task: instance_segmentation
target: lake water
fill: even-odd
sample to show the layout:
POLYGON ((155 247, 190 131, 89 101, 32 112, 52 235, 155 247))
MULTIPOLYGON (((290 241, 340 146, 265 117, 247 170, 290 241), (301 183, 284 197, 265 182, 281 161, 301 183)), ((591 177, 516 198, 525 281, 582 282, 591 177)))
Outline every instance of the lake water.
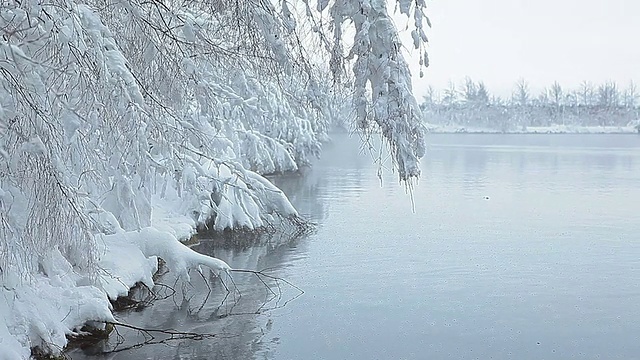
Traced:
MULTIPOLYGON (((196 249, 222 258, 237 268, 268 269, 268 273, 285 279, 305 291, 299 298, 295 289, 280 281, 280 297, 270 301, 270 294, 255 276, 237 274, 234 279, 242 294, 223 298, 224 288, 218 283, 207 300, 201 282, 140 312, 118 315, 123 322, 150 327, 217 333, 220 337, 201 341, 179 341, 147 346, 97 358, 211 359, 640 359, 640 135, 429 135, 429 152, 422 163, 423 175, 411 197, 387 168, 380 182, 370 156, 358 155, 359 140, 336 134, 334 143, 326 147, 323 159, 303 175, 293 175, 274 179, 304 216, 319 224, 315 233, 289 241, 278 235, 266 242, 203 240, 196 249)), ((96 358, 75 350, 69 354, 72 359, 96 358)), ((130 332, 122 348, 142 338, 130 332)), ((264 279, 276 290, 274 280, 264 279)))

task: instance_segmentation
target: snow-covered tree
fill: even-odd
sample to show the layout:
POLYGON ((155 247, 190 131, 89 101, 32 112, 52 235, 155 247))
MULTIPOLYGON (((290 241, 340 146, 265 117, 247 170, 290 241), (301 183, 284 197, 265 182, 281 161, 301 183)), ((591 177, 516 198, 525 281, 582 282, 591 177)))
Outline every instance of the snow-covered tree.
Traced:
POLYGON ((561 86, 557 81, 552 84, 550 89, 549 92, 549 97, 552 105, 556 107, 560 107, 563 103, 564 98, 563 95, 563 91, 561 86))
MULTIPOLYGON (((107 318, 108 307, 96 297, 96 291, 113 297, 125 292, 137 281, 150 282, 156 256, 163 257, 174 270, 188 279, 188 269, 208 267, 217 272, 229 270, 223 262, 198 256, 176 240, 207 224, 217 229, 258 228, 282 218, 298 216, 282 192, 260 175, 296 170, 318 154, 330 123, 341 114, 345 88, 353 95, 358 128, 368 131, 379 129, 389 144, 400 179, 407 182, 419 175, 419 160, 425 152, 420 110, 412 94, 410 74, 386 2, 345 0, 309 2, 205 1, 168 2, 133 0, 53 0, 48 2, 8 0, 0 6, 0 252, 0 282, 6 291, 25 291, 55 280, 51 296, 72 288, 72 296, 94 297, 62 324, 54 325, 53 317, 29 328, 38 329, 20 338, 19 350, 42 344, 64 345, 64 335, 92 315, 96 321, 107 318), (117 254, 123 249, 141 265, 128 277, 121 277, 117 254), (183 226, 162 222, 166 218, 181 219, 183 226), (321 59, 331 58, 328 67, 321 59), (325 82, 332 75, 335 84, 325 82)), ((399 11, 413 19, 413 46, 421 52, 421 63, 427 65, 425 1, 399 0, 399 11)), ((4 325, 0 320, 0 339, 12 334, 4 325)), ((0 305, 0 317, 15 304, 0 305)))
POLYGON ((490 102, 490 97, 489 92, 484 82, 480 80, 477 84, 477 92, 476 94, 478 103, 482 104, 483 105, 488 105, 490 102))
POLYGON ((531 93, 528 82, 523 79, 519 79, 516 83, 514 91, 512 97, 512 101, 519 106, 524 107, 530 102, 531 98, 531 93))
MULTIPOLYGON (((419 176, 420 170, 418 161, 425 153, 424 139, 425 130, 422 124, 420 109, 413 96, 409 70, 402 53, 402 46, 393 21, 389 14, 386 1, 376 0, 337 0, 330 3, 328 0, 318 0, 316 9, 322 13, 328 9, 333 36, 333 42, 330 48, 331 55, 330 66, 332 73, 337 80, 341 79, 347 64, 351 64, 353 72, 354 102, 357 128, 364 130, 379 129, 389 145, 400 180, 407 181, 419 176), (343 39, 347 31, 353 33, 352 45, 347 49, 343 39)), ((429 65, 424 46, 427 40, 425 30, 429 23, 424 13, 426 5, 424 0, 398 0, 400 13, 413 17, 412 35, 414 48, 421 52, 420 65, 429 65)), ((311 12, 307 2, 307 11, 311 12)))
POLYGON ((579 98, 579 104, 585 106, 590 106, 596 104, 596 95, 593 84, 587 81, 583 81, 580 85, 579 92, 578 90, 579 98))
POLYGON ((459 93, 451 83, 445 93, 450 95, 435 104, 424 99, 425 119, 431 128, 445 124, 449 129, 458 127, 456 131, 487 131, 518 132, 527 131, 526 127, 532 127, 561 125, 561 131, 572 131, 565 127, 582 126, 617 126, 621 128, 631 126, 638 117, 637 95, 633 81, 624 91, 619 91, 615 84, 603 83, 596 88, 590 82, 583 82, 578 88, 565 90, 557 81, 544 89, 536 96, 532 98, 528 83, 523 79, 519 80, 508 102, 496 95, 488 99, 488 93, 482 81, 475 83, 468 78, 462 83, 459 93), (461 101, 454 102, 450 99, 462 95, 461 101))
POLYGON ((639 97, 637 86, 633 81, 630 81, 623 93, 623 99, 622 101, 624 106, 628 108, 635 108, 639 97))
POLYGON ((436 89, 431 85, 430 84, 427 88, 426 95, 424 95, 423 99, 423 103, 427 104, 427 106, 431 106, 437 104, 439 101, 439 95, 436 89))
POLYGON ((608 81, 598 87, 598 105, 604 108, 611 108, 620 105, 620 92, 616 83, 611 81, 608 81))
POLYGON ((463 82, 462 87, 462 95, 466 104, 476 104, 478 90, 477 86, 473 80, 471 78, 467 77, 463 82))
POLYGON ((458 103, 459 93, 454 82, 450 81, 448 86, 443 92, 442 103, 446 106, 453 106, 457 104, 458 103))

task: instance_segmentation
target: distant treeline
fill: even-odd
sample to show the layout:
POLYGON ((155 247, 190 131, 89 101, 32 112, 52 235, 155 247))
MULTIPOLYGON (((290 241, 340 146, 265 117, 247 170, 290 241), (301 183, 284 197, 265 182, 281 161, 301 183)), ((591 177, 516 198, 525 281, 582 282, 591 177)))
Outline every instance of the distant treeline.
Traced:
POLYGON ((556 82, 535 96, 525 80, 520 80, 516 83, 511 97, 506 99, 495 95, 491 95, 483 82, 475 82, 468 77, 460 86, 450 83, 449 87, 439 92, 430 86, 421 106, 426 121, 431 124, 463 126, 485 128, 507 131, 532 126, 570 125, 587 126, 625 126, 636 123, 640 119, 639 96, 636 86, 633 82, 621 90, 615 82, 608 82, 600 85, 584 82, 576 89, 565 90, 556 82))

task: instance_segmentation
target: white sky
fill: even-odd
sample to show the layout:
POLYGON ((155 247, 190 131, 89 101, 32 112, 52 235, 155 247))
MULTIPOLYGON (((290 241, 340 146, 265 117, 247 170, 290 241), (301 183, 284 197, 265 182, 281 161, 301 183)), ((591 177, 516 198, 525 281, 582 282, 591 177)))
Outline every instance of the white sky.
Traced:
POLYGON ((483 80, 492 94, 509 95, 519 77, 527 80, 535 93, 557 81, 566 88, 576 87, 584 80, 600 83, 610 80, 616 81, 621 88, 625 88, 631 79, 640 84, 640 0, 427 0, 428 14, 433 26, 427 34, 431 43, 428 48, 431 64, 420 79, 417 60, 411 60, 414 80, 414 90, 419 101, 430 83, 437 89, 444 89, 452 79, 458 86, 467 75, 476 81, 483 80))

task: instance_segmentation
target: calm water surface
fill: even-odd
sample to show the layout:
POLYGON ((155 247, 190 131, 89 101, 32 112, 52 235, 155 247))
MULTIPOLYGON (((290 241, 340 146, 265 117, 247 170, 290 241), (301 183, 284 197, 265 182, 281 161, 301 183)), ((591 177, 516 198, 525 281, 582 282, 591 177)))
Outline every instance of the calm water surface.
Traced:
MULTIPOLYGON (((158 328, 168 327, 221 334, 219 339, 150 345, 104 357, 111 359, 149 358, 156 359, 537 359, 640 359, 640 135, 429 135, 429 152, 422 164, 423 176, 413 192, 415 212, 409 195, 387 168, 381 182, 376 175, 378 169, 367 155, 358 155, 358 140, 337 134, 318 165, 304 174, 274 179, 304 216, 318 223, 317 233, 278 246, 279 238, 253 246, 250 241, 203 241, 196 249, 222 258, 235 267, 255 269, 270 268, 269 273, 284 278, 304 290, 305 294, 286 304, 298 292, 280 281, 282 297, 273 300, 257 278, 240 274, 234 277, 243 297, 222 298, 223 288, 218 284, 206 303, 202 283, 186 290, 143 311, 119 315, 123 321, 158 328)), ((74 359, 83 359, 87 355, 77 350, 69 355, 74 359)))

